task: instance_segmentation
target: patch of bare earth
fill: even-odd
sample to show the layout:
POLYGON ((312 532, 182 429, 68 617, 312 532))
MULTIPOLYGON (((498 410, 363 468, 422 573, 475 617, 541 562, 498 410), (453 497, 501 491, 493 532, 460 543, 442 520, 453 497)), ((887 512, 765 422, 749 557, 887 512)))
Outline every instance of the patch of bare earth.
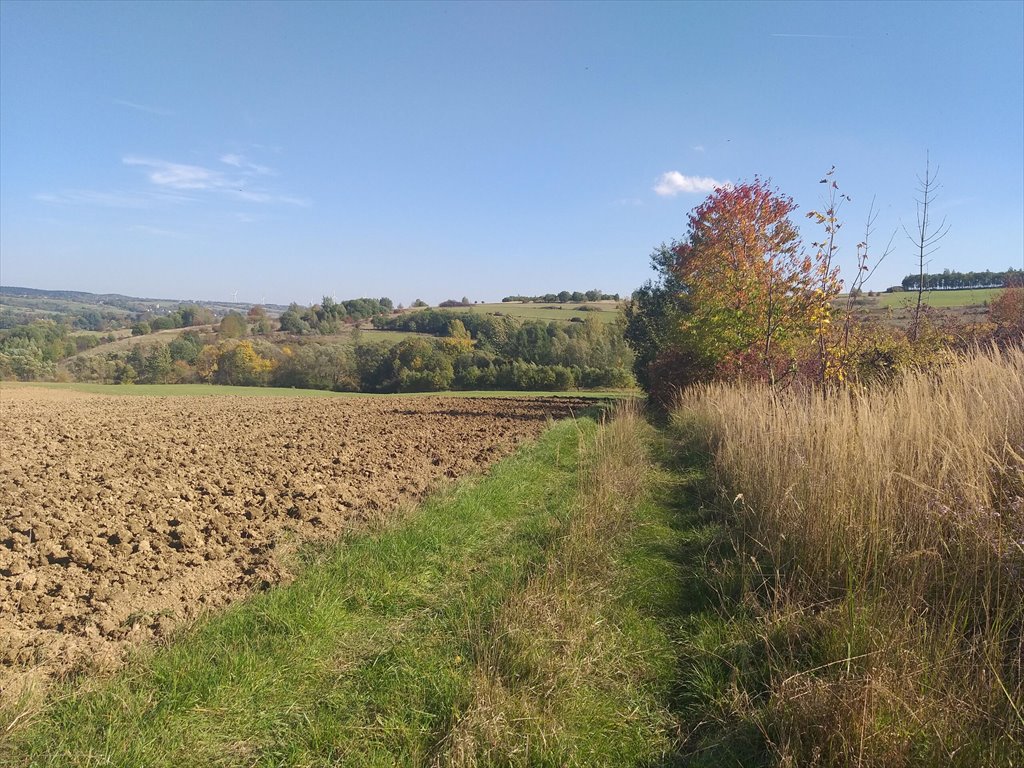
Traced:
POLYGON ((78 665, 114 668, 128 647, 166 634, 175 626, 256 590, 288 579, 288 552, 297 542, 336 537, 421 497, 440 482, 484 469, 582 403, 566 399, 535 400, 427 398, 333 399, 208 397, 131 398, 9 387, 0 394, 0 694, 24 682, 25 675, 61 673, 78 665))

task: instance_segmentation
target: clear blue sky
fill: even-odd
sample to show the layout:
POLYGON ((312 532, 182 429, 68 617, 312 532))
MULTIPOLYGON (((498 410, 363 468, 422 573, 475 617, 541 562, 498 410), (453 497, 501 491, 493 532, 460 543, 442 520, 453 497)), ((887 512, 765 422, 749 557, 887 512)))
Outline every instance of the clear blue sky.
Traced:
MULTIPOLYGON (((872 195, 881 211, 875 245, 880 251, 893 227, 913 223, 915 186, 928 150, 940 170, 937 210, 952 226, 930 268, 999 269, 1024 266, 1024 3, 409 3, 33 3, 2 0, 0 14, 0 279, 4 284, 170 297, 306 303, 315 296, 389 295, 397 302, 448 298, 499 299, 504 295, 595 288, 627 294, 651 275, 647 258, 655 245, 685 234, 687 212, 703 200, 707 183, 769 177, 806 210, 818 205, 819 179, 832 164, 850 196, 842 255, 848 265, 872 195)), ((902 236, 871 287, 885 287, 913 269, 911 244, 902 236)), ((805 241, 818 234, 801 218, 805 241)))

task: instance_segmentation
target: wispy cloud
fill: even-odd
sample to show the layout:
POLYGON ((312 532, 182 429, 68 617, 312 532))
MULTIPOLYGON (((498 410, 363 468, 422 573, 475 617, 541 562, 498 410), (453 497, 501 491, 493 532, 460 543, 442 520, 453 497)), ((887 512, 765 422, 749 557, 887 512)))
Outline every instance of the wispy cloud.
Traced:
POLYGON ((228 168, 212 167, 189 163, 181 163, 140 155, 127 155, 122 158, 122 165, 141 170, 148 184, 139 189, 119 190, 66 189, 58 191, 45 191, 34 195, 34 199, 47 204, 86 205, 112 208, 139 209, 153 208, 163 204, 206 201, 221 198, 250 203, 309 207, 312 203, 308 199, 268 187, 268 180, 275 175, 273 169, 251 161, 239 154, 225 154, 218 159, 228 168))
POLYGON ((638 198, 619 198, 611 204, 617 207, 637 207, 643 205, 643 201, 638 198))
POLYGON ((174 115, 174 112, 162 108, 145 105, 121 99, 113 99, 113 103, 138 111, 153 115, 169 117, 174 115))
POLYGON ((663 196, 673 196, 683 193, 709 193, 718 188, 729 186, 729 182, 724 182, 708 177, 688 176, 676 171, 671 171, 663 174, 653 188, 656 194, 663 196))
POLYGON ((234 153, 229 153, 220 157, 220 162, 229 165, 242 171, 258 175, 268 175, 273 174, 273 170, 266 166, 254 163, 250 161, 242 155, 234 153))
POLYGON ((143 168, 149 181, 158 187, 166 189, 217 193, 236 200, 255 203, 273 203, 305 207, 311 204, 309 200, 288 194, 282 194, 254 182, 255 178, 274 174, 271 168, 251 162, 236 153, 221 156, 220 161, 234 169, 230 173, 214 168, 191 164, 177 163, 155 158, 135 156, 125 156, 121 161, 128 166, 143 168))
POLYGON ((200 166, 168 162, 161 160, 127 155, 123 160, 124 165, 146 167, 149 180, 159 186, 187 190, 208 190, 228 187, 232 184, 223 173, 200 166))
POLYGON ((699 144, 691 147, 692 150, 696 152, 703 153, 706 151, 704 146, 699 144))

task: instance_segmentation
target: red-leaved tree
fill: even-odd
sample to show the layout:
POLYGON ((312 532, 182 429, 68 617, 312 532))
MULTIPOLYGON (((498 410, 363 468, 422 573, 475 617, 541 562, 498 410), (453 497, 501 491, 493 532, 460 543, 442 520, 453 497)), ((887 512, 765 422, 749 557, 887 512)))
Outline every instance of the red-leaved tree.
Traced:
POLYGON ((789 368, 798 344, 807 340, 820 328, 822 315, 830 311, 830 302, 838 292, 838 283, 821 279, 832 271, 830 265, 822 264, 820 252, 809 256, 803 249, 798 230, 790 218, 797 207, 791 198, 770 187, 768 182, 755 177, 754 181, 717 189, 689 217, 689 239, 677 246, 671 270, 689 299, 690 310, 679 319, 680 340, 703 357, 706 362, 732 373, 764 376, 773 380, 789 368))

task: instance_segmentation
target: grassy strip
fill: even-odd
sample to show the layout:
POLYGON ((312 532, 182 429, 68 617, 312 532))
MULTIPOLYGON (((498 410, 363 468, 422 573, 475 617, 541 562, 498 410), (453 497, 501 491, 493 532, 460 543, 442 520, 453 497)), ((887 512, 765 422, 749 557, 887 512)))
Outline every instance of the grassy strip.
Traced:
POLYGON ((621 408, 616 419, 598 433, 595 445, 584 456, 576 508, 547 566, 501 606, 484 633, 479 627, 470 632, 474 648, 473 701, 453 726, 435 760, 434 765, 645 765, 660 761, 672 750, 674 721, 664 704, 665 683, 673 674, 672 646, 650 613, 640 609, 655 585, 674 584, 667 559, 644 559, 638 529, 642 521, 650 521, 656 509, 651 494, 653 471, 647 457, 650 430, 638 417, 635 409, 621 408))
POLYGON ((676 659, 669 628, 683 605, 678 558, 683 534, 672 525, 674 511, 652 492, 659 480, 646 457, 649 429, 633 413, 601 428, 588 421, 556 425, 534 446, 495 467, 491 475, 432 501, 400 527, 307 554, 309 561, 294 584, 267 592, 179 637, 170 647, 143 655, 112 680, 67 686, 54 692, 43 709, 13 728, 0 752, 0 763, 15 765, 648 765, 669 762, 679 746, 671 700, 676 659))
POLYGON ((598 399, 616 399, 638 397, 638 391, 621 389, 609 390, 535 391, 510 391, 500 390, 452 391, 387 395, 363 393, 337 392, 322 390, 270 387, 254 387, 204 384, 132 384, 128 385, 77 383, 21 382, 1 382, 1 388, 32 387, 67 390, 94 394, 139 396, 230 396, 253 397, 339 397, 343 398, 364 397, 386 398, 391 397, 525 398, 567 397, 598 399))

